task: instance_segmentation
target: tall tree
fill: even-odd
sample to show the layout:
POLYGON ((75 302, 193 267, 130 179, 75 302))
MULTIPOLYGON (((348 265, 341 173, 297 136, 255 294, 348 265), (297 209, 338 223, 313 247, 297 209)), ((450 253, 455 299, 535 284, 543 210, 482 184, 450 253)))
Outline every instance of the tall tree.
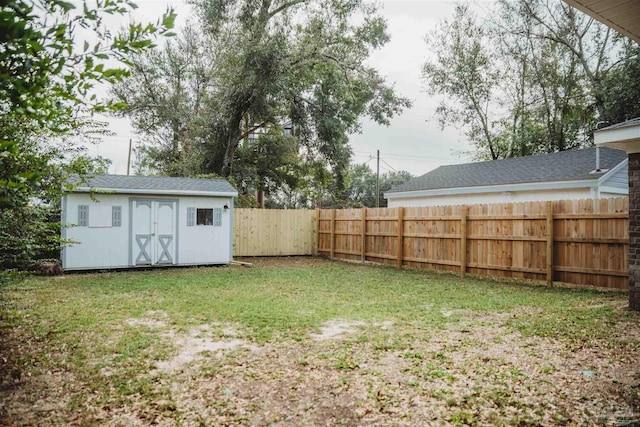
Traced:
POLYGON ((140 148, 140 167, 171 176, 185 175, 201 169, 197 148, 194 154, 191 150, 195 140, 203 135, 203 113, 205 98, 210 95, 214 81, 214 59, 211 52, 204 48, 206 41, 202 39, 203 35, 188 25, 180 36, 168 41, 162 48, 134 55, 130 59, 130 77, 111 87, 114 100, 124 106, 115 112, 119 115, 129 117, 134 128, 145 137, 140 148))
POLYGON ((629 40, 621 56, 628 58, 617 64, 611 70, 602 81, 604 97, 604 102, 606 114, 602 121, 613 124, 640 117, 640 46, 629 40))
POLYGON ((466 5, 457 5, 453 18, 444 20, 435 31, 427 36, 426 42, 436 57, 435 61, 424 63, 423 76, 428 92, 433 95, 446 95, 450 98, 440 103, 436 111, 441 127, 452 124, 466 127, 469 139, 481 148, 486 150, 491 160, 502 156, 501 142, 496 130, 497 123, 490 113, 497 103, 497 90, 501 76, 500 72, 494 67, 489 32, 477 23, 477 18, 466 5))
MULTIPOLYGON (((236 164, 243 159, 242 142, 248 134, 263 129, 281 129, 284 124, 292 125, 299 148, 300 161, 324 164, 333 172, 338 187, 344 187, 344 176, 350 157, 347 134, 359 131, 359 120, 366 115, 381 123, 387 123, 391 117, 410 105, 408 100, 398 96, 377 72, 365 63, 372 50, 378 48, 388 40, 385 21, 375 14, 375 8, 359 1, 316 0, 312 1, 254 0, 219 1, 195 0, 194 5, 203 28, 199 46, 212 59, 203 98, 198 111, 194 110, 192 101, 186 101, 193 112, 186 127, 198 130, 183 136, 185 145, 196 151, 201 162, 191 173, 214 173, 227 177, 246 169, 246 164, 236 164)), ((129 102, 139 94, 137 83, 124 82, 114 93, 119 101, 129 102)), ((139 99, 146 104, 150 118, 161 108, 148 100, 139 99)), ((159 132, 136 125, 137 132, 158 138, 159 132)), ((143 71, 133 67, 134 82, 142 81, 143 71)), ((164 145, 169 146, 166 137, 164 145)))
POLYGON ((512 3, 506 0, 502 0, 502 6, 504 10, 514 9, 524 20, 531 24, 529 29, 525 32, 517 29, 511 30, 512 34, 545 41, 549 41, 568 49, 569 53, 579 62, 584 77, 591 87, 590 99, 590 106, 595 109, 599 117, 605 117, 604 94, 602 84, 603 76, 608 72, 612 65, 612 54, 620 45, 620 39, 615 37, 613 30, 574 8, 563 1, 553 0, 535 0, 531 1, 519 0, 512 3))
POLYGON ((502 1, 501 6, 501 21, 493 23, 495 36, 501 47, 500 63, 508 72, 504 87, 511 120, 512 128, 505 127, 505 135, 514 142, 507 156, 535 154, 535 153, 561 151, 578 147, 585 144, 588 140, 594 109, 585 107, 589 105, 588 92, 583 89, 584 79, 579 58, 565 45, 551 38, 541 36, 545 29, 540 27, 539 22, 531 16, 531 5, 520 2, 502 1), (516 81, 517 92, 511 91, 509 85, 516 81), (512 67, 513 62, 520 66, 512 67))
POLYGON ((466 128, 469 139, 478 149, 478 157, 491 159, 573 149, 592 143, 592 132, 596 122, 607 118, 607 93, 611 93, 604 82, 614 83, 606 77, 632 58, 622 40, 609 29, 559 0, 500 0, 490 21, 480 22, 467 6, 459 5, 453 20, 444 22, 428 39, 431 48, 435 47, 436 59, 425 63, 423 75, 428 91, 435 95, 447 95, 447 100, 436 112, 442 125, 453 124, 466 128))

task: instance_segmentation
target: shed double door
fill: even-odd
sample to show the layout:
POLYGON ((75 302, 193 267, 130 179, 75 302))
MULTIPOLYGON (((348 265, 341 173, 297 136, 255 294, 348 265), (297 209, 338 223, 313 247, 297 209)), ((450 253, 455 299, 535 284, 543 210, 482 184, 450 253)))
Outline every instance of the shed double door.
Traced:
POLYGON ((131 205, 131 237, 130 241, 131 247, 132 265, 163 265, 176 264, 177 216, 177 201, 173 200, 145 199, 133 199, 131 205))

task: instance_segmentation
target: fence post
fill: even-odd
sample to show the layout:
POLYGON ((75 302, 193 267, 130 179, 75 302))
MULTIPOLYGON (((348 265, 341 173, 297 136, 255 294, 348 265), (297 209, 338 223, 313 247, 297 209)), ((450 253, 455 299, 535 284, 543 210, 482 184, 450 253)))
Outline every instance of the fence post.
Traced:
POLYGON ((364 263, 366 259, 366 207, 361 208, 361 259, 362 263, 364 263))
POLYGON ((330 259, 332 260, 334 259, 335 243, 335 209, 331 209, 330 224, 330 259))
POLYGON ((460 227, 460 237, 461 235, 460 243, 460 267, 461 277, 464 278, 466 274, 467 256, 467 228, 468 206, 463 204, 462 209, 462 213, 460 227))
POLYGON ((398 207, 397 210, 397 267, 401 268, 403 261, 403 234, 404 226, 403 227, 404 207, 398 207))
POLYGON ((554 242, 553 229, 553 202, 548 200, 547 204, 546 233, 547 234, 546 249, 546 279, 547 285, 553 286, 553 246, 554 242))
POLYGON ((314 251, 314 255, 317 256, 319 255, 320 235, 320 209, 316 208, 315 216, 315 220, 314 251))

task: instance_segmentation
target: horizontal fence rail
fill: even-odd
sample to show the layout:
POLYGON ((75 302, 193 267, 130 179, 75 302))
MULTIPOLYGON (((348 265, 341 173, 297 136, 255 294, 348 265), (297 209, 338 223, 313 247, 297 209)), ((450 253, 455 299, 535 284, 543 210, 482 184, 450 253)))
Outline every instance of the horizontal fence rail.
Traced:
POLYGON ((316 210, 288 210, 266 209, 234 209, 234 256, 279 256, 310 255, 314 254, 316 246, 315 238, 316 210))
POLYGON ((509 277, 580 284, 627 290, 628 224, 628 198, 597 199, 458 206, 345 209, 341 210, 319 210, 317 214, 317 252, 332 259, 336 258, 451 271, 498 277, 509 277))

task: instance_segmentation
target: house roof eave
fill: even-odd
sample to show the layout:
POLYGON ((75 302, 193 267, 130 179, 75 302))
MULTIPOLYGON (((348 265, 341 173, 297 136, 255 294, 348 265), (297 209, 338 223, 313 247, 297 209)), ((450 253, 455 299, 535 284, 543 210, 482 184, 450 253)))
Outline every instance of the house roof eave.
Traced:
POLYGON ((586 0, 564 0, 564 2, 576 8, 622 34, 625 35, 640 44, 640 12, 635 1, 623 1, 613 2, 586 0))
POLYGON ((604 146, 624 150, 629 154, 640 153, 640 118, 636 118, 631 120, 600 129, 594 132, 594 141, 597 146, 604 146))
POLYGON ((560 189, 589 188, 596 188, 599 180, 595 179, 573 181, 541 182, 514 184, 510 184, 483 186, 445 188, 426 190, 419 190, 399 192, 388 192, 384 193, 384 197, 389 200, 394 199, 418 197, 427 197, 447 195, 490 193, 521 191, 547 190, 560 189))

